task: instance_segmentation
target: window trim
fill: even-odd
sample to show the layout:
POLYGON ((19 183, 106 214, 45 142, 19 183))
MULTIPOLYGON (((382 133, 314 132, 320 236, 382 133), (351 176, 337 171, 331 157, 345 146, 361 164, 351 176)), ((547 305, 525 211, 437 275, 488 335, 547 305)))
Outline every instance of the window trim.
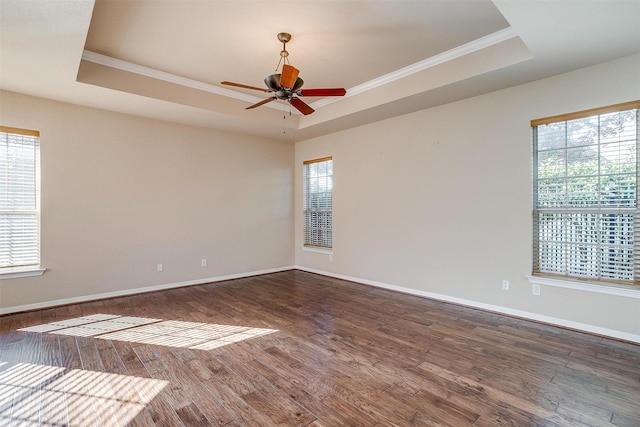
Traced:
POLYGON ((38 264, 19 265, 0 267, 0 280, 28 277, 39 276, 43 275, 46 269, 41 266, 41 186, 39 150, 40 140, 40 131, 34 130, 26 129, 0 125, 0 132, 8 134, 20 135, 38 138, 38 157, 36 161, 37 166, 35 171, 36 181, 36 198, 38 230, 38 264))
POLYGON ((305 251, 319 253, 331 255, 333 254, 333 248, 331 248, 316 246, 304 245, 303 243, 302 250, 305 251))
POLYGON ((640 108, 640 100, 636 100, 602 107, 578 111, 577 112, 569 113, 537 119, 531 120, 531 127, 571 120, 589 117, 595 115, 603 114, 620 111, 640 108))
MULTIPOLYGON (((307 233, 305 216, 307 211, 305 208, 307 200, 307 195, 306 190, 307 186, 307 182, 305 178, 305 168, 311 164, 329 161, 333 161, 333 156, 327 156, 303 161, 303 204, 302 208, 303 212, 303 240, 302 245, 303 249, 315 252, 332 253, 333 249, 333 238, 331 238, 331 246, 323 246, 306 243, 306 235, 307 233)), ((331 216, 333 216, 333 205, 331 208, 331 216)), ((333 184, 332 186, 331 193, 333 199, 333 184)), ((333 231, 333 222, 331 226, 331 231, 333 231)), ((333 172, 331 176, 333 182, 333 172)))
MULTIPOLYGON (((537 239, 534 233, 538 226, 535 222, 535 217, 538 210, 536 197, 537 191, 537 151, 532 150, 532 196, 532 228, 534 232, 532 238, 531 275, 525 276, 531 284, 545 285, 615 295, 640 298, 640 277, 634 277, 635 283, 612 280, 604 280, 585 278, 574 276, 534 271, 537 239)), ((530 124, 532 131, 533 148, 536 148, 535 142, 537 137, 537 126, 568 121, 627 110, 640 109, 640 100, 636 100, 617 104, 531 120, 530 124)), ((636 206, 632 208, 617 207, 610 210, 621 212, 626 211, 640 212, 640 181, 636 182, 636 206)), ((640 177, 640 150, 636 149, 636 177, 640 177)), ((640 218, 634 218, 634 230, 640 229, 640 224, 636 223, 640 218)), ((640 271, 640 265, 633 265, 634 276, 640 271)), ((640 249, 640 242, 634 241, 633 250, 640 249)), ((640 138, 640 126, 636 125, 636 138, 640 138)), ((594 212, 606 211, 608 208, 600 208, 594 212)), ((640 256, 634 255, 634 263, 638 260, 640 256)), ((578 207, 573 212, 579 211, 583 209, 578 207)), ((640 145, 636 141, 636 148, 640 145)), ((638 232, 634 231, 634 237, 638 232)), ((636 118, 638 123, 640 118, 636 118)))
POLYGON ((303 165, 307 165, 315 163, 325 162, 326 161, 333 160, 332 156, 326 156, 328 157, 324 157, 310 160, 303 161, 303 165))
POLYGON ((31 266, 29 267, 9 267, 3 268, 3 271, 0 271, 0 280, 3 280, 19 278, 32 277, 41 276, 45 273, 46 269, 39 266, 31 266))
POLYGON ((640 299, 640 285, 626 284, 622 285, 608 282, 591 282, 584 280, 550 276, 539 274, 534 275, 525 276, 531 284, 578 290, 582 291, 640 299))

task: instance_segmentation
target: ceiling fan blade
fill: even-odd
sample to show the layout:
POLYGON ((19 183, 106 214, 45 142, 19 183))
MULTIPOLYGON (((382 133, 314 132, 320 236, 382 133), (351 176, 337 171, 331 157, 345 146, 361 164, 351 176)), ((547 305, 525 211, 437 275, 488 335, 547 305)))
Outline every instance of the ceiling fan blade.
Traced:
POLYGON ((308 115, 316 111, 303 101, 301 99, 293 97, 289 102, 292 105, 304 115, 308 115))
POLYGON ((226 81, 222 81, 221 84, 226 85, 243 88, 248 89, 257 90, 263 92, 269 92, 269 90, 262 88, 237 83, 226 81))
POLYGON ((245 108, 248 109, 246 110, 255 108, 277 99, 276 97, 271 97, 273 98, 268 98, 259 102, 248 107, 245 108))
POLYGON ((286 88, 291 89, 295 85, 299 72, 299 70, 294 67, 284 63, 280 79, 280 86, 286 88))
POLYGON ((298 95, 303 96, 317 97, 330 96, 344 96, 346 93, 346 89, 342 88, 322 88, 320 89, 302 89, 297 92, 298 95))

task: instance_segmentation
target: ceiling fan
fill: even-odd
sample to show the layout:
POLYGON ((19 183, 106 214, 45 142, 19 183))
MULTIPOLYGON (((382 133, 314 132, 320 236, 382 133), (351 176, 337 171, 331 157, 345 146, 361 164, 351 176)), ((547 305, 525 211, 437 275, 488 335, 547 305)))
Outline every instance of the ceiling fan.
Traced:
POLYGON ((283 42, 283 49, 280 53, 280 59, 276 68, 276 72, 282 62, 282 72, 278 74, 274 74, 267 76, 264 80, 267 89, 222 80, 221 84, 260 91, 274 94, 274 96, 261 101, 246 108, 251 109, 255 108, 275 100, 285 100, 304 115, 312 114, 315 110, 298 97, 306 97, 344 96, 347 90, 343 88, 332 88, 302 89, 304 81, 298 77, 299 70, 289 64, 288 58, 289 54, 286 49, 286 43, 291 40, 291 35, 287 33, 279 33, 277 36, 279 41, 283 42))

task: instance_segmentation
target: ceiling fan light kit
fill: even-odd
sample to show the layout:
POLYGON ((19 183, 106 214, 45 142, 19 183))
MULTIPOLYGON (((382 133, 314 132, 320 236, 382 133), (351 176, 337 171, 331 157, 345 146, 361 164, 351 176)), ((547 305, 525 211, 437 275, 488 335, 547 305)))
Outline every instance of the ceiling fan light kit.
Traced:
POLYGON ((290 41, 292 37, 291 34, 282 32, 277 35, 278 40, 283 43, 283 47, 280 53, 280 59, 276 68, 276 72, 282 63, 282 73, 269 75, 263 80, 268 89, 263 89, 256 87, 222 80, 221 84, 226 85, 265 92, 274 94, 274 96, 261 101, 246 108, 251 109, 258 107, 274 100, 285 100, 304 115, 312 114, 315 110, 299 98, 305 96, 314 97, 337 96, 344 96, 347 90, 343 88, 334 88, 302 89, 304 82, 299 76, 299 70, 289 64, 289 53, 286 49, 286 43, 290 41))

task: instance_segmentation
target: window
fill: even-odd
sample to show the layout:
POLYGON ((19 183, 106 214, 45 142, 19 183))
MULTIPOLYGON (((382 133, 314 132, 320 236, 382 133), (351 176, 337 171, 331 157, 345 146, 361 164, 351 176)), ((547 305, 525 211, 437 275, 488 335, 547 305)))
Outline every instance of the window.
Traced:
POLYGON ((533 159, 533 228, 533 274, 626 284, 640 284, 640 251, 634 248, 640 241, 635 237, 640 230, 637 199, 639 127, 639 101, 609 107, 532 121, 534 154, 533 159))
POLYGON ((332 248, 332 203, 333 175, 333 163, 331 157, 317 159, 303 162, 303 200, 304 222, 304 245, 308 246, 326 248, 332 248))
POLYGON ((18 267, 38 267, 40 263, 40 185, 39 132, 0 126, 0 273, 6 273, 8 269, 18 267))

